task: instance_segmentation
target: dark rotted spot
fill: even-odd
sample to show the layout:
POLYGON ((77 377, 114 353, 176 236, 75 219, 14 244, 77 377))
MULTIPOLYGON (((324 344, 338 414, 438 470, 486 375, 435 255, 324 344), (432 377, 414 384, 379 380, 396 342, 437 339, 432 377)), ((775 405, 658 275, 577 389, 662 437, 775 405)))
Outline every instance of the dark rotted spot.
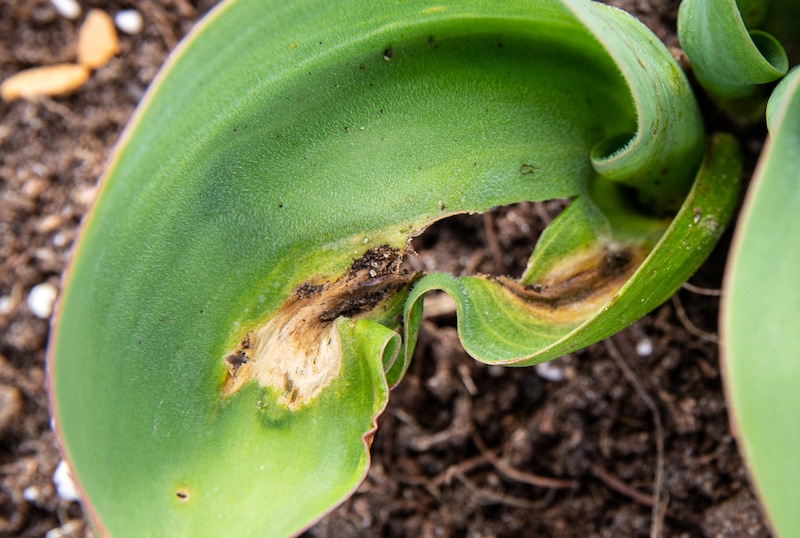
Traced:
POLYGON ((231 367, 233 375, 236 375, 240 367, 248 362, 248 357, 242 352, 238 351, 235 353, 233 353, 226 356, 225 360, 231 367))

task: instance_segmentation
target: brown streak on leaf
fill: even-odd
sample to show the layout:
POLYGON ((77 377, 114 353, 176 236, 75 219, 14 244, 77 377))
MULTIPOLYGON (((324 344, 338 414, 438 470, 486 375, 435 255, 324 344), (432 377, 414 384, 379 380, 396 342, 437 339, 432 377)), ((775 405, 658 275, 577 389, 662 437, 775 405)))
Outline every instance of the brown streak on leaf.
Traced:
POLYGON ((614 296, 640 265, 648 253, 643 249, 631 246, 609 245, 596 251, 562 262, 537 283, 525 286, 507 277, 500 277, 496 280, 506 292, 521 300, 529 308, 533 310, 532 315, 549 319, 554 323, 572 323, 579 321, 594 312, 614 296))

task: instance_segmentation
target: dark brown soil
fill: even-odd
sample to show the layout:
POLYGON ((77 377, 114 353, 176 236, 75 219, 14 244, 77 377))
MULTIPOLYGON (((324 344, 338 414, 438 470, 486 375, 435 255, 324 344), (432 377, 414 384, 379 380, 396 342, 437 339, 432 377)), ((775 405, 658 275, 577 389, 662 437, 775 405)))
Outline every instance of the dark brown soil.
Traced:
MULTIPOLYGON (((683 289, 674 299, 614 338, 538 368, 512 369, 484 366, 465 355, 457 340, 452 309, 445 298, 433 297, 410 372, 393 394, 373 446, 373 466, 364 484, 352 498, 307 532, 307 536, 522 537, 620 537, 649 536, 714 537, 769 536, 730 431, 721 386, 716 339, 718 298, 683 289)), ((49 424, 44 387, 44 351, 49 321, 35 317, 25 301, 32 287, 46 281, 58 286, 80 220, 94 197, 94 186, 111 147, 167 53, 210 6, 208 1, 148 0, 135 3, 145 16, 145 30, 137 36, 121 35, 122 52, 71 97, 0 103, 0 466, 0 536, 38 537, 60 527, 60 536, 89 536, 78 504, 59 498, 51 479, 60 459, 49 424)), ((434 226, 414 243, 420 258, 409 263, 459 274, 479 272, 518 275, 533 243, 532 238, 562 205, 557 203, 523 204, 479 216, 454 218, 434 226)), ((0 17, 0 80, 28 67, 75 60, 77 22, 60 17, 47 0, 5 0, 0 17)), ((676 1, 617 1, 640 17, 673 48, 676 1)), ((727 249, 725 241, 691 282, 718 290, 727 249)), ((84 12, 95 6, 112 13, 132 5, 126 1, 82 1, 84 12)), ((748 149, 758 146, 740 133, 748 149)))

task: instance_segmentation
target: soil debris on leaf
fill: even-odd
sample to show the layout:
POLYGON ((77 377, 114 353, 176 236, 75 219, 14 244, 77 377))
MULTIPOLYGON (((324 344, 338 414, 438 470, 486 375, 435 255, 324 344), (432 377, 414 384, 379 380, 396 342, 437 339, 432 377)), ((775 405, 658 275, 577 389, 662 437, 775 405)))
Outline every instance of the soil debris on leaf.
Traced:
POLYGON ((499 277, 495 280, 511 293, 523 300, 526 305, 545 316, 552 317, 559 308, 569 307, 569 316, 577 317, 594 312, 603 303, 609 300, 627 281, 648 254, 640 249, 610 245, 587 254, 561 263, 549 274, 536 283, 524 286, 511 279, 499 277))

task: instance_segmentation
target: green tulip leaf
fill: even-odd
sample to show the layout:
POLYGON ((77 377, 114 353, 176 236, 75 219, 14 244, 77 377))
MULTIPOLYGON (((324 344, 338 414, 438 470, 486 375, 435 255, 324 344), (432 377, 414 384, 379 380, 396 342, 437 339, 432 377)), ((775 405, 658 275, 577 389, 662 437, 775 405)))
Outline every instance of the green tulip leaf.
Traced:
MULTIPOLYGON (((453 297, 457 307, 459 335, 466 350, 474 357, 486 363, 520 366, 532 365, 562 356, 614 334, 656 307, 673 294, 698 267, 698 260, 705 259, 721 234, 736 205, 741 168, 737 143, 728 135, 719 135, 713 140, 711 149, 684 206, 669 226, 653 250, 645 253, 645 245, 613 240, 613 236, 606 236, 587 251, 577 254, 578 260, 558 255, 552 270, 536 279, 526 278, 516 281, 503 277, 453 277, 444 273, 424 276, 412 291, 407 302, 406 345, 412 348, 422 315, 420 297, 430 290, 443 290, 453 297)), ((579 198, 558 217, 568 216, 575 205, 583 203, 579 198)), ((539 242, 538 249, 548 232, 559 223, 556 219, 539 242)), ((532 261, 539 261, 535 251, 532 261)))
POLYGON ((299 533, 348 496, 367 473, 370 440, 391 387, 401 380, 412 352, 421 313, 420 294, 441 287, 457 297, 464 343, 480 360, 529 364, 575 348, 617 331, 667 298, 703 259, 725 225, 735 193, 738 161, 730 139, 715 139, 702 165, 705 143, 699 112, 685 77, 668 52, 644 26, 620 10, 582 0, 404 2, 231 0, 219 5, 174 52, 142 102, 113 155, 73 256, 49 344, 50 399, 55 429, 94 528, 100 535, 279 536, 299 533), (543 234, 521 279, 416 275, 402 268, 411 240, 433 222, 455 214, 483 212, 499 205, 571 197, 572 203, 543 234))
POLYGON ((771 2, 740 2, 742 10, 735 0, 683 0, 680 5, 678 19, 678 32, 681 45, 690 61, 697 79, 710 94, 730 109, 740 111, 745 108, 744 99, 754 94, 758 86, 778 79, 787 73, 789 64, 786 52, 776 37, 762 30, 747 31, 743 13, 751 23, 763 23, 766 17, 766 9, 771 2))
POLYGON ((800 4, 794 0, 737 0, 738 5, 745 23, 749 28, 762 28, 779 41, 785 50, 789 59, 789 65, 795 65, 800 63, 800 27, 797 23, 800 18, 800 4))
POLYGON ((779 85, 768 104, 769 130, 770 134, 747 194, 734 239, 726 274, 721 325, 724 376, 734 429, 769 519, 777 536, 800 536, 800 520, 797 516, 797 508, 800 504, 800 462, 797 451, 800 440, 800 393, 797 388, 800 377, 800 288, 800 237, 795 231, 800 204, 800 69, 794 68, 779 85))

